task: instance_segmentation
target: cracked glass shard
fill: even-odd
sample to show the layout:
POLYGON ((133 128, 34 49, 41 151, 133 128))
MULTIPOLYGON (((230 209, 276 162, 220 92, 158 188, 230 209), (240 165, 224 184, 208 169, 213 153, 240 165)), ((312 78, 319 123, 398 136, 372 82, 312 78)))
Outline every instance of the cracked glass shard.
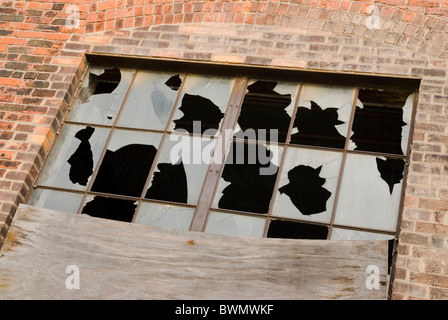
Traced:
POLYGON ((234 79, 229 78, 195 75, 187 75, 183 88, 180 101, 176 109, 173 117, 173 121, 170 126, 170 130, 179 131, 186 131, 190 133, 213 135, 217 134, 224 117, 229 101, 234 82, 234 79), (194 122, 199 122, 200 126, 194 128, 194 122))
POLYGON ((406 151, 407 144, 409 137, 409 126, 411 119, 414 93, 373 89, 360 89, 353 123, 351 139, 351 150, 358 150, 404 155, 406 151))
POLYGON ((119 126, 145 129, 160 130, 165 130, 174 106, 182 80, 180 76, 167 73, 154 72, 150 71, 139 71, 134 80, 133 84, 122 111, 118 123, 119 126))
POLYGON ((240 215, 224 213, 215 211, 211 211, 208 217, 205 232, 215 234, 222 234, 226 235, 250 237, 261 238, 263 234, 265 226, 266 220, 265 218, 240 215))
POLYGON ((328 232, 328 227, 319 225, 309 224, 289 221, 279 220, 271 220, 268 228, 267 238, 278 238, 301 239, 321 239, 326 240, 328 232))
POLYGON ((101 163, 96 177, 92 186, 92 191, 107 193, 140 197, 144 187, 161 139, 161 134, 123 130, 115 130, 110 141, 103 159, 101 163))
POLYGON ((298 88, 298 84, 282 83, 271 81, 260 81, 252 81, 248 86, 242 105, 240 114, 237 123, 236 137, 252 140, 256 140, 280 142, 285 142, 291 120, 292 111, 296 95, 298 88))
POLYGON ((120 108, 135 72, 136 70, 112 68, 108 69, 93 67, 89 70, 89 75, 83 84, 76 100, 68 117, 68 121, 105 125, 111 125, 115 122, 117 114, 120 108))
POLYGON ((301 148, 293 147, 295 148, 288 148, 279 182, 279 187, 276 193, 272 216, 328 223, 330 221, 343 153, 334 151, 324 151, 301 148))
POLYGON ((354 88, 324 86, 305 84, 302 89, 294 122, 290 143, 308 145, 336 148, 344 148, 348 127, 354 93, 354 88))
POLYGON ((94 168, 98 162, 100 155, 108 136, 110 129, 95 127, 88 141, 89 147, 78 138, 89 132, 88 126, 65 124, 49 155, 45 166, 39 179, 39 184, 47 186, 79 190, 85 190, 89 180, 91 179, 90 167, 94 168), (73 175, 76 175, 73 170, 79 170, 81 173, 78 172, 80 176, 72 182, 73 175), (70 158, 72 163, 68 163, 70 158))
POLYGON ((264 214, 268 212, 274 186, 278 171, 277 158, 282 149, 275 147, 273 148, 259 143, 233 142, 229 150, 216 195, 214 201, 214 207, 217 208, 234 210, 264 214))
POLYGON ((197 203, 208 168, 210 161, 211 155, 215 145, 215 140, 210 138, 202 137, 195 137, 177 134, 172 134, 167 137, 162 147, 149 187, 145 196, 148 199, 153 199, 173 202, 193 204, 197 203))
POLYGON ((132 221, 137 205, 135 200, 129 200, 106 197, 98 196, 89 196, 82 210, 82 213, 94 217, 115 220, 126 222, 132 222, 132 221))
POLYGON ((37 188, 33 193, 27 204, 48 209, 55 210, 72 213, 77 213, 80 206, 83 198, 82 194, 52 190, 47 189, 37 188))
POLYGON ((378 163, 382 163, 387 160, 368 155, 348 154, 347 156, 335 218, 335 224, 394 232, 396 228, 402 187, 402 175, 401 166, 398 162, 395 167, 387 165, 389 171, 381 173, 378 167, 378 163), (385 181, 384 176, 390 176, 390 182, 385 181), (392 193, 391 190, 391 184, 393 184, 392 193), (395 182, 401 179, 398 183, 395 182))
POLYGON ((156 227, 180 230, 189 230, 190 225, 194 214, 195 208, 182 207, 164 204, 143 202, 140 207, 134 223, 143 224, 156 227))

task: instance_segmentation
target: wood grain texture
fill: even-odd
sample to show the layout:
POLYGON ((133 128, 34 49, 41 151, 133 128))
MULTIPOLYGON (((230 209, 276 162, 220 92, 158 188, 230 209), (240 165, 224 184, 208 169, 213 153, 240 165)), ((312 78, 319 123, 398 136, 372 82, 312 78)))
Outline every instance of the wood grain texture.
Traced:
POLYGON ((167 230, 146 226, 78 215, 20 205, 0 252, 0 299, 225 299, 385 299, 387 276, 387 241, 342 241, 275 239, 258 239, 207 234, 198 232, 167 230), (366 269, 367 265, 378 265, 380 272, 380 288, 368 290, 365 284, 367 277, 366 269), (80 271, 80 289, 66 289, 65 282, 69 274, 65 272, 68 265, 77 265, 80 271))

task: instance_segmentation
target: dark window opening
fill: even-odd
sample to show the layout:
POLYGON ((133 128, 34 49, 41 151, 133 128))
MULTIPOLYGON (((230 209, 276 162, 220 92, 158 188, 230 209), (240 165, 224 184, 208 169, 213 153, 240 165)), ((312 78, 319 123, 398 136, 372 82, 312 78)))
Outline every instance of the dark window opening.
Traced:
POLYGON ((271 220, 269 226, 267 237, 270 238, 278 238, 301 239, 327 239, 328 227, 319 225, 301 223, 281 220, 271 220))
POLYGON ((128 200, 95 196, 94 199, 86 203, 82 210, 82 213, 87 214, 94 217, 103 218, 127 222, 131 222, 133 218, 134 213, 137 206, 134 200, 128 200))
POLYGON ((172 90, 177 91, 178 91, 182 83, 182 80, 179 75, 175 75, 171 77, 165 82, 165 86, 166 85, 172 89, 172 90))
POLYGON ((394 185, 400 183, 402 179, 405 165, 405 161, 401 159, 393 159, 387 158, 389 159, 384 160, 380 158, 376 158, 377 167, 381 177, 384 181, 388 184, 390 192, 392 195, 394 185))
POLYGON ((403 155, 402 144, 402 127, 407 124, 403 120, 403 108, 410 93, 383 91, 368 89, 360 89, 358 97, 363 104, 363 108, 357 107, 355 113, 352 129, 353 133, 351 139, 356 145, 355 150, 370 151, 375 152, 397 154, 403 155))
POLYGON ((323 188, 325 181, 325 179, 319 176, 322 167, 317 168, 315 169, 309 166, 299 165, 288 172, 289 184, 279 188, 279 192, 287 194, 295 206, 302 214, 307 215, 317 214, 326 210, 326 203, 332 194, 327 189, 323 188))
POLYGON ((90 83, 94 89, 92 94, 96 94, 111 93, 116 89, 119 84, 121 80, 121 74, 120 69, 116 68, 106 69, 102 74, 98 75, 91 73, 89 74, 90 79, 90 83))
POLYGON ((223 190, 223 194, 219 201, 219 208, 243 211, 263 214, 268 212, 272 194, 277 174, 277 167, 270 162, 272 155, 270 151, 262 145, 258 144, 238 142, 234 142, 231 147, 229 153, 222 175, 222 179, 231 183, 223 190), (260 174, 261 169, 271 167, 272 173, 264 175, 260 174), (264 158, 267 161, 259 161, 264 158))
POLYGON ((282 95, 276 92, 275 88, 278 83, 270 81, 258 81, 246 87, 248 91, 246 94, 243 101, 240 114, 238 120, 238 124, 243 131, 250 129, 255 131, 255 138, 260 141, 259 130, 265 130, 265 136, 260 140, 271 141, 277 141, 277 137, 270 137, 270 130, 278 130, 278 142, 285 142, 290 124, 291 118, 285 109, 291 104, 291 94, 282 95))
POLYGON ((93 127, 87 126, 86 128, 78 131, 74 136, 81 141, 78 147, 74 153, 70 157, 67 161, 70 165, 69 179, 74 184, 78 183, 86 187, 88 179, 93 173, 93 155, 89 141, 90 138, 95 130, 93 127))
POLYGON ((220 109, 210 100, 200 96, 196 95, 185 94, 182 100, 182 103, 180 109, 184 114, 182 118, 174 120, 175 126, 174 130, 183 129, 190 133, 199 133, 194 130, 195 123, 200 124, 201 134, 203 134, 207 129, 209 134, 214 134, 218 129, 220 123, 224 116, 220 109), (213 128, 215 131, 211 132, 213 128))
POLYGON ((316 146, 339 148, 344 148, 346 138, 338 132, 335 126, 344 123, 338 119, 337 108, 328 108, 323 111, 319 105, 312 101, 311 102, 311 108, 299 107, 296 116, 294 123, 294 127, 298 129, 298 132, 291 135, 290 143, 295 144, 311 145, 316 146))
POLYGON ((182 162, 177 164, 161 163, 156 166, 159 172, 155 172, 151 186, 148 190, 145 197, 149 199, 155 199, 159 200, 183 203, 187 203, 188 197, 187 179, 184 166, 182 162))

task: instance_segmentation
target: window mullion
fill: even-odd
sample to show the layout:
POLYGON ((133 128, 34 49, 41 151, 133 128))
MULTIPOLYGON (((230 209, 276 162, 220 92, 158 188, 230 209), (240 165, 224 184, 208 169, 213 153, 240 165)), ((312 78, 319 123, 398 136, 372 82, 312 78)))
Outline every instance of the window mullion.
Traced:
POLYGON ((204 230, 207 219, 209 209, 211 204, 225 163, 225 159, 230 146, 233 134, 247 86, 247 78, 236 78, 233 90, 230 99, 226 114, 222 126, 221 131, 217 137, 213 157, 211 162, 201 191, 196 209, 190 228, 191 231, 197 231, 201 232, 204 230), (221 159, 215 158, 218 154, 221 155, 221 159), (232 135, 228 136, 229 129, 232 135))

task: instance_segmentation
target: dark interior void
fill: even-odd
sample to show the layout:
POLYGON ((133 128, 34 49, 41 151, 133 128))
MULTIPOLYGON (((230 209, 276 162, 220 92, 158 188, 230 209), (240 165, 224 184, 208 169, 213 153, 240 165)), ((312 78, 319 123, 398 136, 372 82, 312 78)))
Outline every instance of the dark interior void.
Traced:
POLYGON ((267 237, 270 238, 278 238, 301 239, 327 239, 328 227, 318 225, 287 221, 279 220, 271 220, 269 226, 267 237))
POLYGON ((407 125, 403 120, 403 107, 410 92, 404 92, 384 91, 369 89, 360 89, 358 97, 363 104, 364 108, 356 107, 352 130, 353 132, 351 139, 356 145, 355 150, 369 151, 396 154, 404 154, 401 147, 402 135, 402 126, 407 125))
POLYGON ((155 172, 154 175, 151 186, 146 193, 146 198, 155 199, 174 202, 187 203, 188 196, 187 179, 183 163, 181 162, 178 164, 162 163, 157 166, 159 172, 155 172))
POLYGON ((125 200, 121 199, 109 198, 99 196, 95 196, 93 200, 85 204, 81 212, 94 217, 104 218, 128 222, 131 222, 137 205, 136 205, 134 200, 125 200))
POLYGON ((282 95, 274 91, 274 89, 278 82, 270 81, 258 81, 248 86, 246 94, 243 101, 240 114, 238 119, 238 123, 243 132, 249 129, 255 130, 256 135, 254 138, 258 140, 273 141, 277 141, 277 137, 270 137, 269 130, 274 129, 278 129, 278 142, 285 142, 291 119, 285 109, 291 102, 291 94, 282 95), (265 130, 265 136, 259 137, 259 130, 265 130))
POLYGON ((119 84, 121 80, 121 71, 117 68, 112 68, 110 69, 106 69, 102 74, 98 75, 91 73, 89 75, 89 84, 93 90, 92 89, 92 94, 112 93, 116 88, 119 84))
POLYGON ((184 94, 181 104, 180 109, 184 114, 182 118, 174 120, 175 126, 174 130, 183 129, 190 133, 203 134, 205 130, 211 130, 207 133, 213 134, 218 131, 220 122, 224 116, 220 109, 210 100, 197 95, 184 94), (200 125, 200 132, 194 132, 193 122, 198 121, 200 125), (215 129, 216 131, 214 131, 210 129, 215 129))
POLYGON ((298 132, 291 135, 290 143, 317 146, 340 148, 344 148, 346 138, 339 133, 335 126, 344 123, 338 119, 337 108, 328 108, 324 110, 312 100, 310 109, 303 107, 298 107, 294 123, 294 127, 298 129, 298 132))
POLYGON ((92 187, 92 191, 107 193, 140 197, 150 170, 152 164, 157 151, 155 147, 151 145, 131 144, 114 151, 107 150, 92 187))
POLYGON ((311 215, 326 211, 326 201, 330 198, 331 194, 328 190, 322 187, 326 180, 319 176, 322 166, 315 169, 309 166, 299 165, 290 170, 288 173, 289 184, 279 188, 279 192, 283 194, 284 193, 289 196, 295 207, 304 215, 311 215))
POLYGON ((377 167, 381 177, 384 181, 388 184, 390 192, 392 195, 394 185, 400 183, 403 177, 404 172, 405 162, 403 159, 389 159, 384 160, 380 158, 376 158, 377 167))
POLYGON ((70 157, 67 161, 70 165, 69 177, 70 181, 74 184, 78 183, 83 186, 87 185, 88 178, 90 177, 93 172, 93 155, 90 144, 89 140, 95 130, 93 127, 87 126, 87 127, 78 131, 74 136, 81 141, 78 147, 74 153, 70 157))
POLYGON ((222 173, 222 179, 231 183, 223 191, 218 204, 219 208, 243 211, 263 214, 268 212, 270 203, 277 174, 278 168, 269 161, 265 161, 272 158, 271 152, 267 148, 262 145, 251 144, 240 142, 234 142, 231 146, 227 160, 222 173), (260 169, 270 167, 271 174, 260 174, 260 169))
POLYGON ((177 91, 178 91, 182 83, 182 81, 179 75, 175 75, 171 77, 165 82, 165 86, 166 85, 172 89, 172 90, 177 91))

